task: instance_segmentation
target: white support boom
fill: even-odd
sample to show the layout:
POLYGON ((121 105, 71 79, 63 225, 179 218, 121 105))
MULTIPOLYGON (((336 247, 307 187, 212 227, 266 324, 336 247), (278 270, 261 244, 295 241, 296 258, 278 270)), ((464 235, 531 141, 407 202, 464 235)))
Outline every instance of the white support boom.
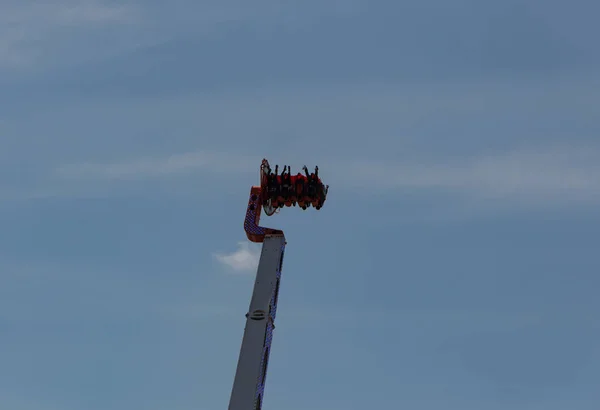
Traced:
POLYGON ((265 235, 253 292, 248 313, 235 377, 228 410, 261 410, 262 406, 266 375, 276 312, 282 264, 286 242, 284 235, 265 235))

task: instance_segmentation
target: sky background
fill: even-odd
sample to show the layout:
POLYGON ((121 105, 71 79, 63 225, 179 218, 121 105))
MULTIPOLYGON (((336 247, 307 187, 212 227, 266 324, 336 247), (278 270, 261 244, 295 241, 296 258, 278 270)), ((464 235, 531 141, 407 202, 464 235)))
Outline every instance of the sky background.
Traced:
POLYGON ((286 410, 410 409, 415 410, 597 410, 600 406, 600 252, 600 57, 597 1, 365 0, 242 1, 238 0, 53 1, 0 0, 0 408, 8 410, 206 410, 227 409, 260 247, 247 242, 242 225, 250 186, 257 183, 260 160, 291 165, 294 171, 317 165, 331 192, 322 211, 286 209, 262 223, 285 231, 288 240, 264 408, 286 410))

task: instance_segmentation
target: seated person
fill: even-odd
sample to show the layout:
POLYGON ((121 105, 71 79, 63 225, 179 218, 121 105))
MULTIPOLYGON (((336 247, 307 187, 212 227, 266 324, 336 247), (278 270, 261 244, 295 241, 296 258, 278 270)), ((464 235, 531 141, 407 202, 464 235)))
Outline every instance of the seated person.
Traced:
POLYGON ((271 173, 268 176, 268 182, 267 191, 268 197, 272 200, 276 200, 278 196, 280 188, 279 187, 279 183, 277 178, 277 174, 271 173))
POLYGON ((284 202, 285 202, 285 194, 283 187, 283 176, 285 173, 286 169, 285 165, 283 170, 281 176, 278 175, 278 165, 276 165, 276 177, 278 180, 278 188, 276 192, 276 195, 279 206, 282 207, 284 202))
POLYGON ((295 199, 294 190, 291 182, 290 169, 288 165, 282 174, 282 182, 281 186, 282 194, 283 199, 286 206, 291 206, 295 199), (287 173, 286 171, 287 168, 287 173))
POLYGON ((295 194, 298 205, 303 209, 306 209, 305 200, 305 182, 303 176, 299 173, 296 178, 295 190, 295 194))

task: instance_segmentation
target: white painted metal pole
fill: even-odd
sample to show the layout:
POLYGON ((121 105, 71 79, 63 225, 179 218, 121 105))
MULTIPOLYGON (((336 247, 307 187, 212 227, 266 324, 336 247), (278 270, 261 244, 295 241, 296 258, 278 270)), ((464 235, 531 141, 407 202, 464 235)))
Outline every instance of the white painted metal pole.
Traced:
POLYGON ((246 323, 238 363, 228 410, 261 410, 273 329, 276 312, 282 263, 285 247, 285 237, 281 235, 267 235, 264 240, 249 310, 246 316, 246 323))

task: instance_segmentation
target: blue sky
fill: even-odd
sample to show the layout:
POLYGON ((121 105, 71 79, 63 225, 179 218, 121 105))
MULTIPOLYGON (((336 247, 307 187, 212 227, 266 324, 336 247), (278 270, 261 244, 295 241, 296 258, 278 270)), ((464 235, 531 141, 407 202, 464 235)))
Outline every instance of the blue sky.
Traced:
POLYGON ((331 186, 328 202, 320 212, 286 209, 263 224, 285 230, 288 242, 264 409, 301 410, 397 409, 528 410, 597 410, 600 405, 599 244, 600 213, 600 98, 599 5, 592 0, 556 1, 331 1, 104 1, 39 3, 7 0, 0 3, 0 406, 12 410, 209 410, 227 407, 260 247, 246 243, 242 225, 249 187, 256 183, 261 158, 294 167, 319 165, 322 177, 331 186))

